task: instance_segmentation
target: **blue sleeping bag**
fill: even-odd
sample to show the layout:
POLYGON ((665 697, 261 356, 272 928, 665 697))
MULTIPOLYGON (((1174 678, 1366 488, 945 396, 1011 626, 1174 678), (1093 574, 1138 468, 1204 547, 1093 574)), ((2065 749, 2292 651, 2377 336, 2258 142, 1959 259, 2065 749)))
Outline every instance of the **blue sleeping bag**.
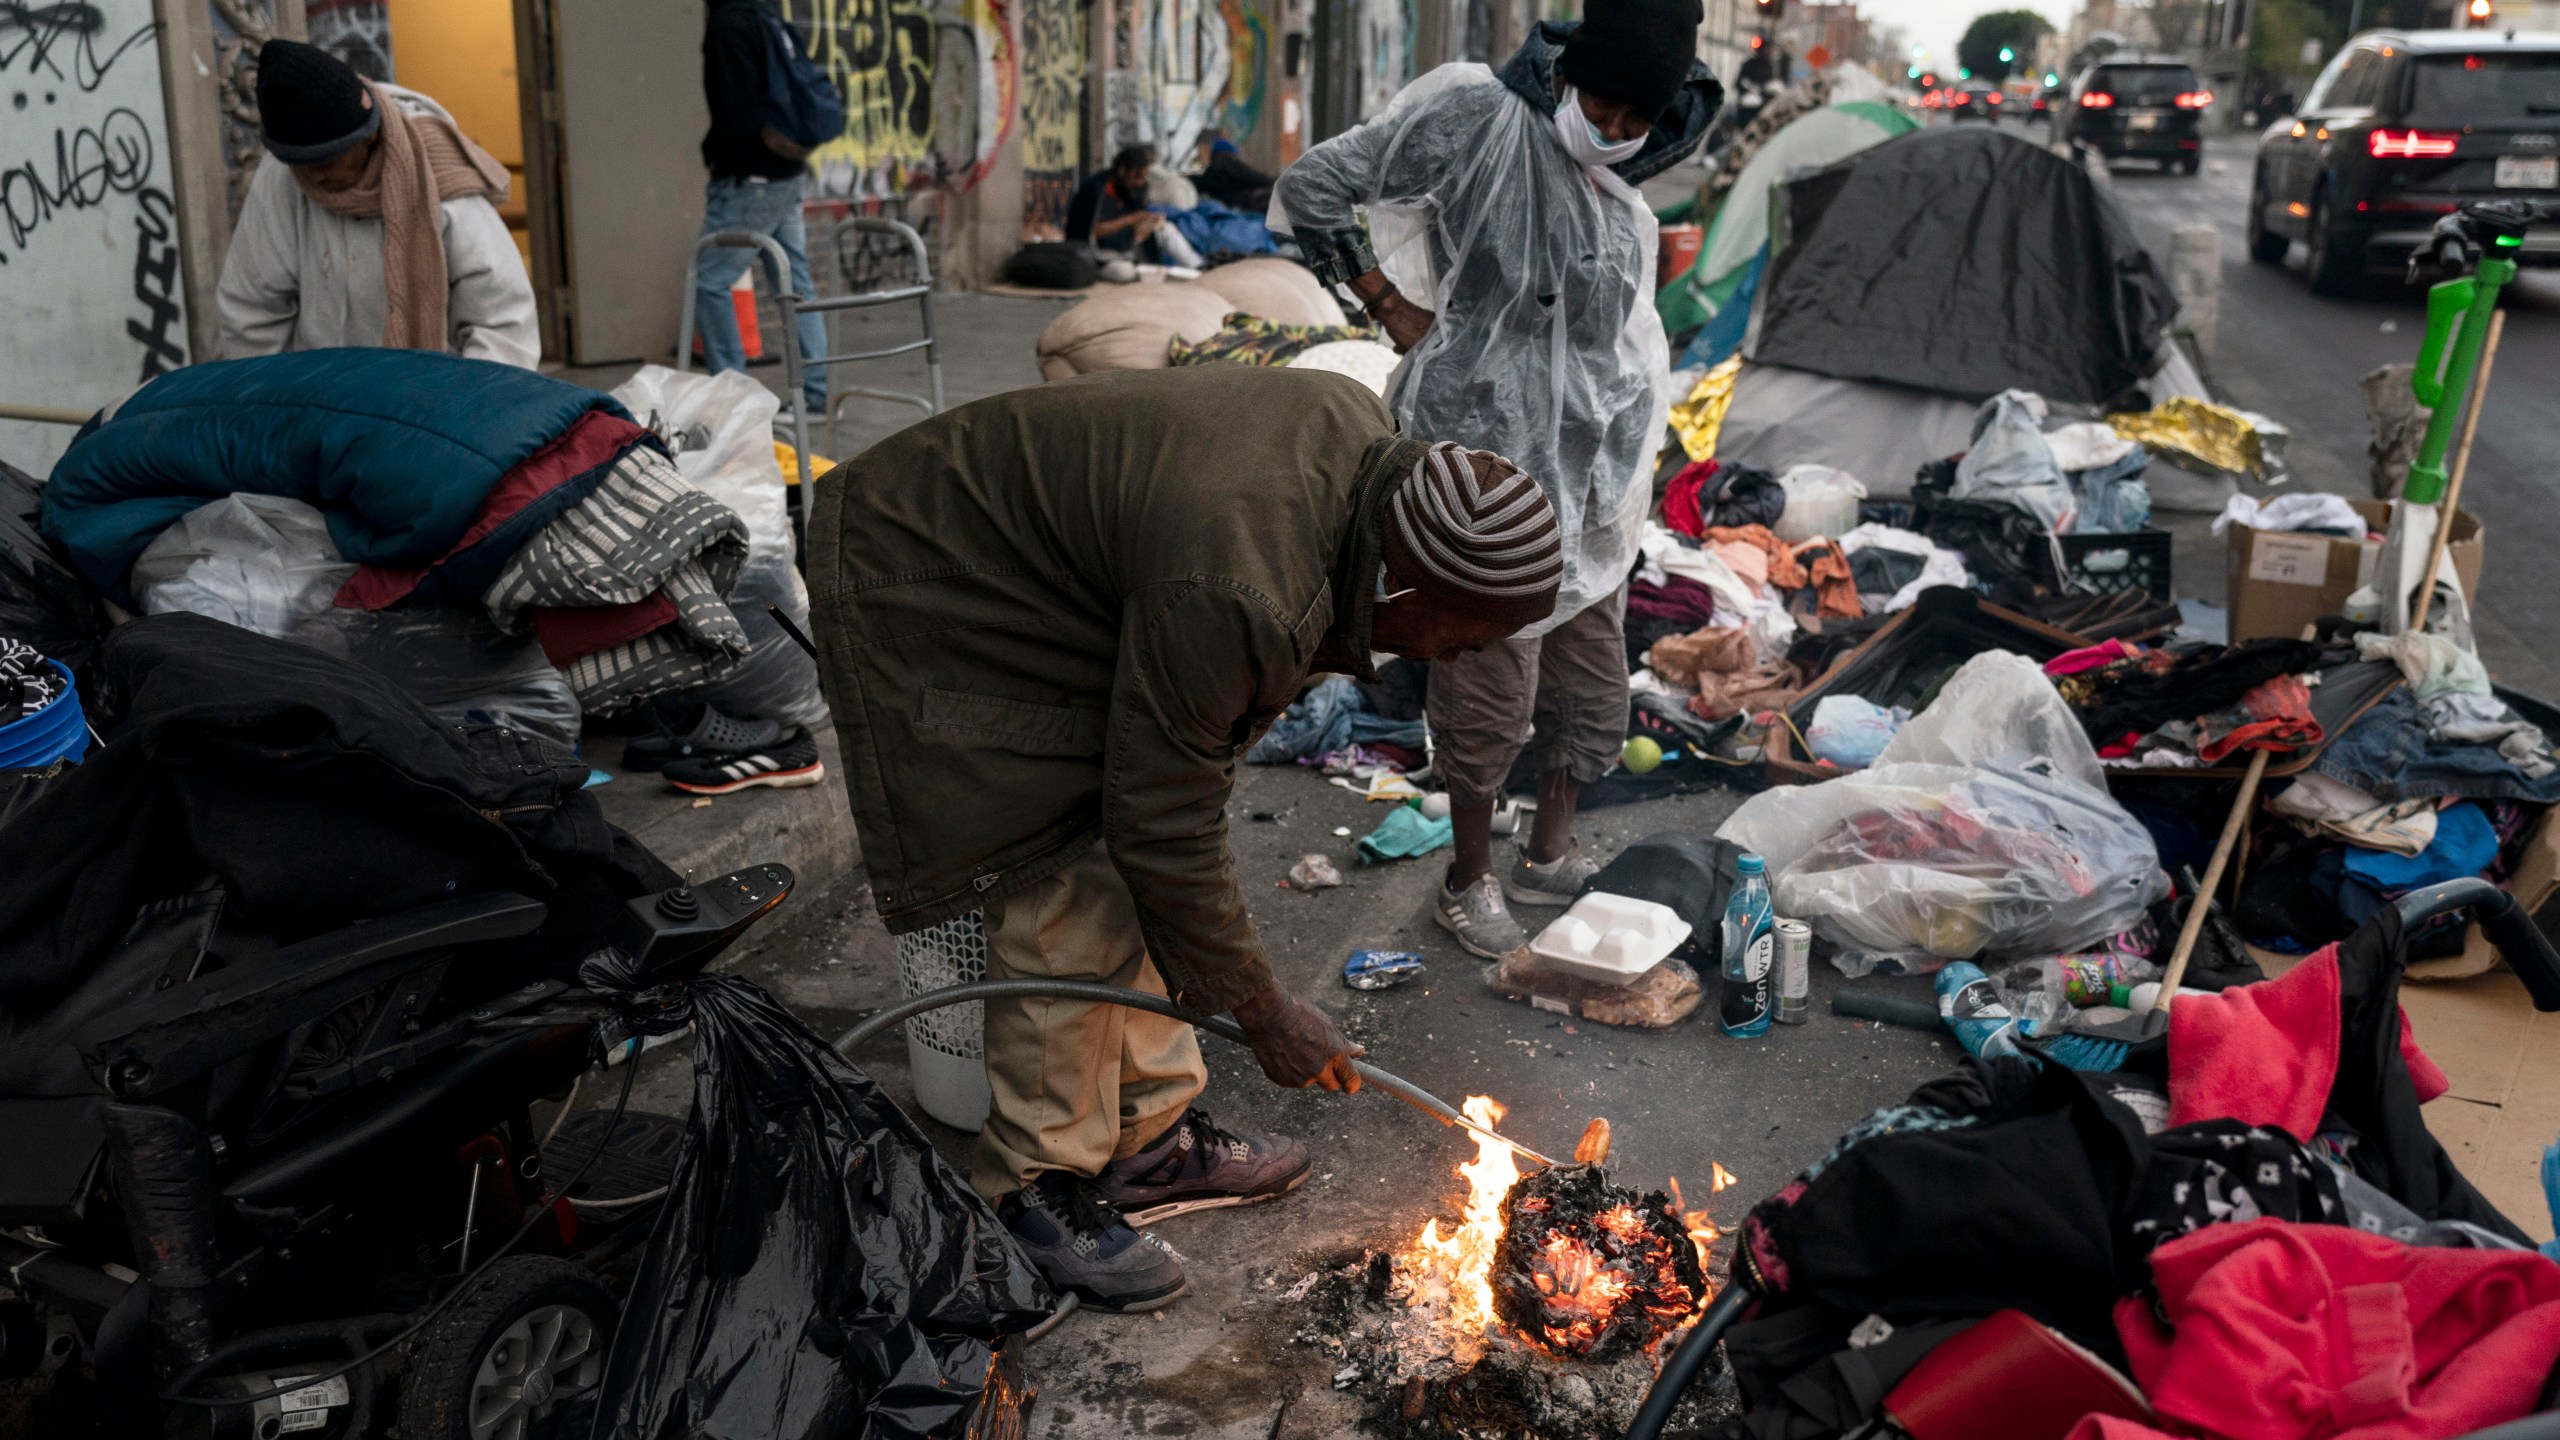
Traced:
POLYGON ((162 530, 195 508, 238 491, 298 498, 322 510, 341 556, 350 562, 395 567, 425 567, 455 547, 502 476, 592 410, 630 418, 611 396, 515 367, 418 350, 346 348, 314 350, 186 367, 154 380, 74 440, 45 486, 41 524, 93 584, 130 607, 130 567, 162 530))

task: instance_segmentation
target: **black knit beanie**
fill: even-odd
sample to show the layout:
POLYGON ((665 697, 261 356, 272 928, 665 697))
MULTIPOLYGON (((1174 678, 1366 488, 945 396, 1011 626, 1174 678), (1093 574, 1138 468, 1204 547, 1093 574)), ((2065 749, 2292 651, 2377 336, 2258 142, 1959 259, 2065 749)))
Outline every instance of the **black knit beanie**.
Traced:
POLYGON ((1700 0, 1586 0, 1583 20, 1567 37, 1557 69, 1564 81, 1598 97, 1627 104, 1650 120, 1671 107, 1695 57, 1697 31, 1704 17, 1700 0))
POLYGON ((380 113, 366 103, 367 84, 352 67, 321 48, 277 38, 264 43, 259 52, 256 92, 263 140, 269 152, 290 166, 321 163, 375 136, 381 124, 380 113))

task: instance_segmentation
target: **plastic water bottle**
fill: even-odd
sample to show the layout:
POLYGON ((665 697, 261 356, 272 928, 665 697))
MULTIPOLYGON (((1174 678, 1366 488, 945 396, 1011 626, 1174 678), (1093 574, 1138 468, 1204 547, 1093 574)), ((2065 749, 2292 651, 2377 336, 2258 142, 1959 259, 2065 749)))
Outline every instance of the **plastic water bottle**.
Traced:
POLYGON ((1741 879, 1728 902, 1722 924, 1722 992, 1719 1019, 1725 1034, 1738 1039, 1764 1037, 1771 1023, 1773 986, 1774 918, 1761 855, 1747 853, 1739 857, 1736 868, 1741 879))
POLYGON ((2018 1042, 2032 1032, 2032 1027, 2010 1009, 2000 989, 1977 964, 1954 960, 1939 970, 1935 981, 1941 1019, 1968 1053, 1977 1056, 2007 1055, 2031 1059, 2018 1042))

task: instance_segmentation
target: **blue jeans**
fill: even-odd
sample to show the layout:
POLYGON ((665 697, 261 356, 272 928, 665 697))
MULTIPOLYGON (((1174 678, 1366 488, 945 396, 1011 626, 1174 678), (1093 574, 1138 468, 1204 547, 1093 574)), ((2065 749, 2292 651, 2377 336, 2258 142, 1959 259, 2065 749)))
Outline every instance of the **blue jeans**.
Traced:
MULTIPOLYGON (((701 235, 723 230, 742 230, 772 236, 788 256, 792 291, 804 302, 814 293, 801 208, 803 181, 714 178, 708 183, 701 235)), ((751 261, 761 257, 769 292, 778 292, 782 280, 764 252, 722 247, 702 253, 696 272, 695 316, 708 371, 715 373, 745 369, 743 342, 729 292, 751 261)), ((826 354, 824 316, 804 313, 798 317, 804 399, 813 423, 822 423, 826 414, 827 390, 824 366, 806 363, 826 354)))

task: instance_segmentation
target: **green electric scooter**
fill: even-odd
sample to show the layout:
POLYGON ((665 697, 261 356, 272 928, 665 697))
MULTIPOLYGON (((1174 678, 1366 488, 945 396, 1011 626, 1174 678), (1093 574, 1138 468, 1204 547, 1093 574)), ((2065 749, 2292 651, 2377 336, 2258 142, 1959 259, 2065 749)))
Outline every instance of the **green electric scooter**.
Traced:
MULTIPOLYGON (((2475 379, 2501 291, 2517 274, 2516 256, 2532 223, 2551 214, 2549 207, 2518 200, 2467 203, 2438 222, 2427 245, 2410 256, 2408 278, 2413 285, 2429 271, 2446 276, 2428 290, 2427 331, 2410 383, 2417 400, 2431 409, 2429 425, 2398 500, 2375 571, 2380 628, 2397 634, 2411 624, 2411 591, 2429 582, 2436 535, 2451 518, 2443 513, 2449 479, 2446 462, 2466 400, 2476 409, 2475 379)), ((2468 596, 2448 617, 2458 632, 2468 634, 2468 596)), ((2423 617, 2433 606, 2422 603, 2418 613, 2423 617)))

